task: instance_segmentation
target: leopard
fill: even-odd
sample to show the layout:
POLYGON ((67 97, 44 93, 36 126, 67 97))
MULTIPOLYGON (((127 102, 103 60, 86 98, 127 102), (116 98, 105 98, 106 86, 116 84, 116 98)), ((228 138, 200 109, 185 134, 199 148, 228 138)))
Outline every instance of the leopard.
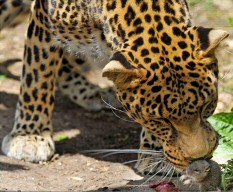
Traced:
MULTIPOLYGON (((52 117, 56 88, 57 87, 75 103, 88 110, 99 111, 106 107, 101 98, 102 95, 108 96, 113 103, 119 102, 131 119, 141 125, 142 129, 140 137, 140 150, 162 151, 165 160, 178 170, 186 170, 190 163, 198 159, 210 159, 218 144, 219 136, 207 120, 214 112, 218 98, 218 62, 215 53, 221 42, 227 38, 229 34, 223 30, 193 25, 187 0, 31 0, 0 0, 0 24, 1 28, 14 25, 17 18, 30 12, 24 50, 22 74, 19 98, 17 104, 13 129, 2 141, 2 150, 4 154, 12 158, 36 162, 49 160, 55 152, 55 146, 52 137, 53 132, 52 117), (102 88, 90 82, 81 72, 81 67, 89 64, 102 66, 102 76, 113 82, 113 88, 102 88)), ((141 153, 138 157, 137 170, 143 170, 151 164, 150 155, 141 153)))
POLYGON ((9 1, 5 0, 1 0, 0 3, 0 30, 1 30, 8 27, 14 27, 21 23, 27 19, 30 12, 31 5, 33 1, 34 0, 27 0, 29 1, 23 0, 11 0, 9 1))

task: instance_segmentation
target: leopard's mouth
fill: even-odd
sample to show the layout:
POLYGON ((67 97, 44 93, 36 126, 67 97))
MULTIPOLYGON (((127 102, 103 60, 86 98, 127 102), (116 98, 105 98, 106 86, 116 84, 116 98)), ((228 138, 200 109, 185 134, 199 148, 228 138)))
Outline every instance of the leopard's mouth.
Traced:
POLYGON ((164 151, 164 155, 165 155, 167 161, 169 161, 172 165, 173 163, 174 167, 180 170, 185 170, 188 166, 190 163, 186 158, 182 157, 178 158, 179 155, 174 153, 175 154, 169 153, 171 152, 169 149, 168 151, 164 151))
POLYGON ((213 152, 216 148, 218 145, 218 141, 219 137, 217 132, 212 128, 206 129, 200 126, 197 130, 188 134, 177 131, 177 135, 175 139, 171 141, 171 140, 166 141, 166 140, 161 141, 161 143, 163 147, 164 153, 165 158, 166 156, 166 160, 173 164, 176 168, 181 169, 183 170, 187 168, 190 163, 194 160, 201 159, 210 159, 212 156, 213 152))

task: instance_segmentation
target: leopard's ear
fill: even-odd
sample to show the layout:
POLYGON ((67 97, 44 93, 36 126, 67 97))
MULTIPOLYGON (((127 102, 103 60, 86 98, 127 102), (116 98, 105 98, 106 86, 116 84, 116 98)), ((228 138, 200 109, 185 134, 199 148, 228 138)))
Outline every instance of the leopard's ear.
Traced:
POLYGON ((212 54, 214 53, 216 49, 222 41, 228 37, 229 35, 226 31, 222 30, 213 29, 209 28, 198 27, 197 31, 199 36, 201 49, 202 50, 202 54, 203 56, 207 56, 212 54))
POLYGON ((133 88, 137 86, 140 82, 144 76, 145 71, 142 69, 138 69, 132 66, 125 58, 121 53, 118 52, 114 54, 111 60, 104 68, 102 72, 102 76, 105 77, 106 77, 113 82, 115 86, 122 89, 129 88, 133 88))

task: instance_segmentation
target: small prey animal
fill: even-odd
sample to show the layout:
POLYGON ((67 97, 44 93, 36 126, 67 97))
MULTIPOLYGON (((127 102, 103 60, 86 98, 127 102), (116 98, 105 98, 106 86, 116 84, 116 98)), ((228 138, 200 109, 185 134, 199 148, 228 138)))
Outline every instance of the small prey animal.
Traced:
POLYGON ((197 183, 199 185, 199 189, 201 192, 208 191, 218 191, 220 192, 221 182, 221 175, 222 173, 219 164, 212 160, 196 160, 190 164, 186 170, 186 174, 181 176, 180 180, 184 183, 182 184, 188 185, 192 183, 193 181, 197 183))

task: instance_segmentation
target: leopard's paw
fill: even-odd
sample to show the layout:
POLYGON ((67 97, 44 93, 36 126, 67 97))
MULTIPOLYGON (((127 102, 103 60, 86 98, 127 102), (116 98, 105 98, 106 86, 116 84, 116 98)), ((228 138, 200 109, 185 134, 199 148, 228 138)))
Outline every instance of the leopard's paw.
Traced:
POLYGON ((5 136, 2 142, 2 149, 3 153, 10 157, 12 157, 16 159, 24 160, 32 162, 46 161, 50 159, 54 153, 55 152, 55 148, 54 143, 51 137, 50 136, 46 137, 35 135, 17 136, 13 137, 9 134, 5 136))

